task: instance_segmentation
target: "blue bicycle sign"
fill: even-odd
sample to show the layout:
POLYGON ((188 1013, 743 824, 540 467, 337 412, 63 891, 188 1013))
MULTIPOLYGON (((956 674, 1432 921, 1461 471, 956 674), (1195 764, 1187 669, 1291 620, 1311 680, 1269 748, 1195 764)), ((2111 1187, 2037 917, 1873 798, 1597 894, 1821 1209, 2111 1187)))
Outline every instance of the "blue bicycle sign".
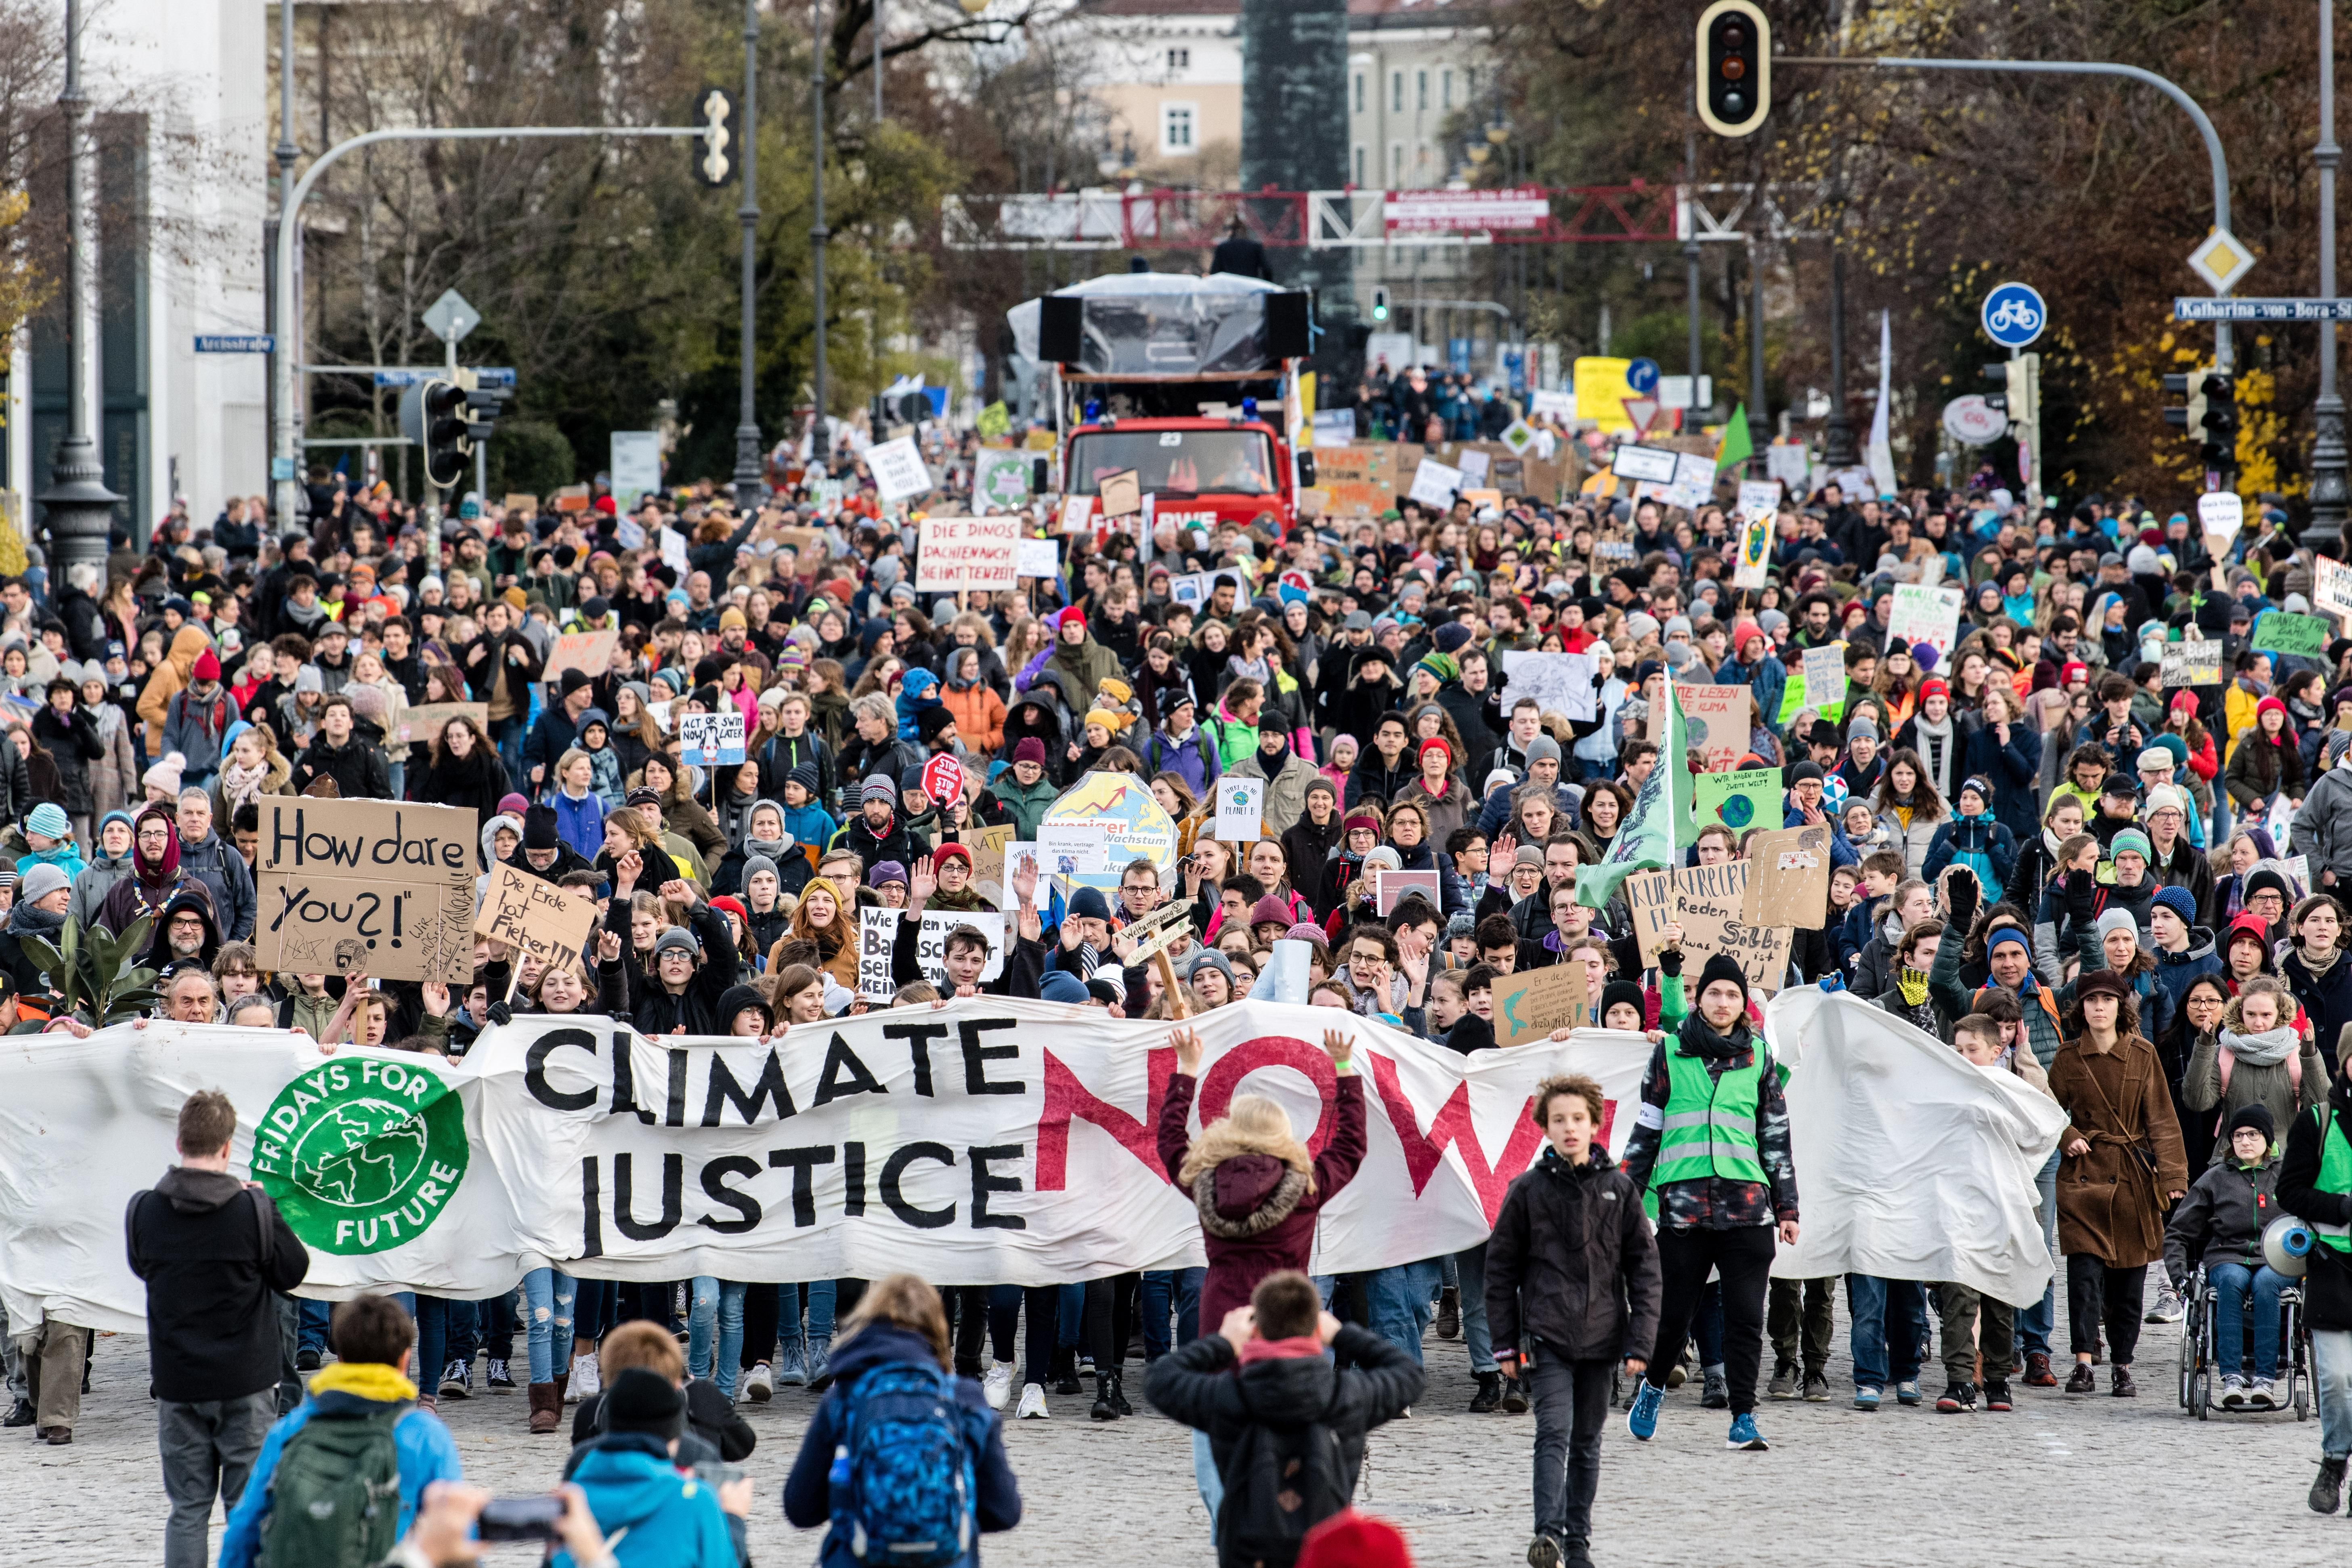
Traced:
POLYGON ((2047 319, 2043 298, 2031 286, 2017 282, 2003 282, 1993 289, 1984 299, 1981 310, 1982 325, 1989 338, 2002 347, 2021 349, 2031 344, 2042 331, 2047 319))

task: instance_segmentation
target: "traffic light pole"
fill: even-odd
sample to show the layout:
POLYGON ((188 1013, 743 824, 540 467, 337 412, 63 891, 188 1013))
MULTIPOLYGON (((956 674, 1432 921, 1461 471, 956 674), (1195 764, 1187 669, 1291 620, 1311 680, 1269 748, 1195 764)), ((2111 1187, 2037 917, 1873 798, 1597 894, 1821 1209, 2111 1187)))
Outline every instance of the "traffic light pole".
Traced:
POLYGON ((327 169, 352 152, 384 142, 544 139, 605 136, 632 137, 700 138, 701 127, 499 127, 393 129, 372 132, 335 144, 315 160, 282 203, 277 235, 276 293, 279 328, 274 346, 272 377, 276 397, 272 437, 272 487, 278 526, 281 534, 297 526, 299 488, 295 427, 294 379, 302 347, 294 335, 294 265, 301 206, 327 169))
POLYGON ((742 195, 738 213, 740 230, 739 419, 733 486, 737 505, 749 510, 764 497, 765 466, 755 404, 757 225, 761 216, 757 188, 756 111, 760 0, 745 0, 743 30, 744 85, 740 103, 742 195))

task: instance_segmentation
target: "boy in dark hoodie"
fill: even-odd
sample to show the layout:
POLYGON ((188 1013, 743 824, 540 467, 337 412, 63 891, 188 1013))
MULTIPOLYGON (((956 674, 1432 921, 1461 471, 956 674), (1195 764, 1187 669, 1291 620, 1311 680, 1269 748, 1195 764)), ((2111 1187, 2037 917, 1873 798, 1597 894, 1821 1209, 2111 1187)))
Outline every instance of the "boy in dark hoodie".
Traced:
POLYGON ((927 853, 928 842, 912 834, 899 819, 896 807, 899 787, 889 778, 877 773, 865 780, 860 791, 860 810, 838 837, 835 844, 859 856, 864 870, 869 875, 879 862, 893 861, 908 866, 927 853))
MULTIPOLYGON (((1591 1510, 1599 1479, 1601 1441, 1620 1356, 1629 1375, 1641 1376, 1656 1331, 1661 1289, 1655 1241, 1637 1189, 1597 1141, 1605 1101, 1601 1086, 1588 1076, 1547 1079, 1538 1089, 1529 1114, 1548 1142, 1535 1166, 1510 1184, 1486 1250, 1486 1309, 1496 1357, 1513 1384, 1514 1408, 1524 1408, 1521 1379, 1531 1384, 1536 1407, 1535 1534, 1527 1555, 1532 1568, 1590 1568, 1591 1510)), ((1639 992, 1628 1002, 1638 1026, 1639 992)))

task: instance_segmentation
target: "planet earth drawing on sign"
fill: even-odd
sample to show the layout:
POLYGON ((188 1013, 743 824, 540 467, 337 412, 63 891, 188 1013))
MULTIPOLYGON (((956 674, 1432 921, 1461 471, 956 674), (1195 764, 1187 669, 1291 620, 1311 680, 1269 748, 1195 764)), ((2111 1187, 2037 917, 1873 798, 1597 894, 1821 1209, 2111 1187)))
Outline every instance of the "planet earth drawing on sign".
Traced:
POLYGON ((1705 719, 1686 715, 1685 719, 1685 742, 1694 752, 1704 748, 1708 735, 1708 725, 1705 719))
POLYGON ((1725 800, 1719 809, 1720 819, 1734 828, 1744 828, 1749 825, 1754 814, 1752 801, 1745 795, 1731 795, 1725 800))

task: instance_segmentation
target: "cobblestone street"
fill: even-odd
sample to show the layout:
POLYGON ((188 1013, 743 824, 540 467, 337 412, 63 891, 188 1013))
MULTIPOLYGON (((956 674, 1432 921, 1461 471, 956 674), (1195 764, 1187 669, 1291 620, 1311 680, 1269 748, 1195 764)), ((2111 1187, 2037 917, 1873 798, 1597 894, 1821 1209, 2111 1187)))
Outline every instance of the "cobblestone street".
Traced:
MULTIPOLYGON (((2151 1324, 2141 1344, 2138 1400, 2021 1389, 2010 1415, 1944 1416, 1888 1403, 1875 1415, 1852 1411, 1843 1354, 1830 1367, 1836 1404, 1764 1404, 1759 1417, 1775 1449, 1765 1456, 1725 1452, 1723 1415, 1699 1409, 1696 1380, 1668 1398, 1656 1441, 1637 1446, 1612 1415, 1593 1545, 1600 1564, 2027 1564, 2210 1563, 2225 1554, 2273 1565, 2344 1562, 2352 1552, 2352 1521, 2313 1516, 2303 1502, 2317 1451, 2318 1426, 2284 1414, 2194 1423, 2174 1401, 2177 1329, 2151 1324)), ((1055 1400, 1052 1421, 1013 1424, 1007 1438, 1028 1511, 1022 1527, 985 1546, 989 1568, 1058 1568, 1107 1562, 1143 1568, 1213 1563, 1183 1430, 1150 1414, 1097 1428, 1076 1396, 1055 1400)), ((11 1430, 0 1489, 0 1562, 55 1568, 120 1568, 159 1562, 164 1514, 141 1338, 101 1340, 92 1389, 73 1446, 51 1449, 11 1430)), ((1524 1560, 1532 1416, 1464 1415, 1472 1388, 1460 1342, 1429 1340, 1433 1387, 1412 1417, 1373 1435, 1360 1503, 1408 1529, 1419 1561, 1432 1568, 1507 1567, 1524 1560)), ((558 1472, 562 1439, 528 1436, 520 1394, 445 1405, 470 1476, 506 1494, 541 1489, 558 1472)), ((761 1444, 746 1466, 761 1485, 751 1536, 761 1568, 813 1563, 819 1536, 783 1524, 777 1498, 814 1398, 791 1389, 765 1406, 747 1406, 761 1444)), ((527 1548, 494 1550, 490 1563, 529 1563, 527 1548)))

